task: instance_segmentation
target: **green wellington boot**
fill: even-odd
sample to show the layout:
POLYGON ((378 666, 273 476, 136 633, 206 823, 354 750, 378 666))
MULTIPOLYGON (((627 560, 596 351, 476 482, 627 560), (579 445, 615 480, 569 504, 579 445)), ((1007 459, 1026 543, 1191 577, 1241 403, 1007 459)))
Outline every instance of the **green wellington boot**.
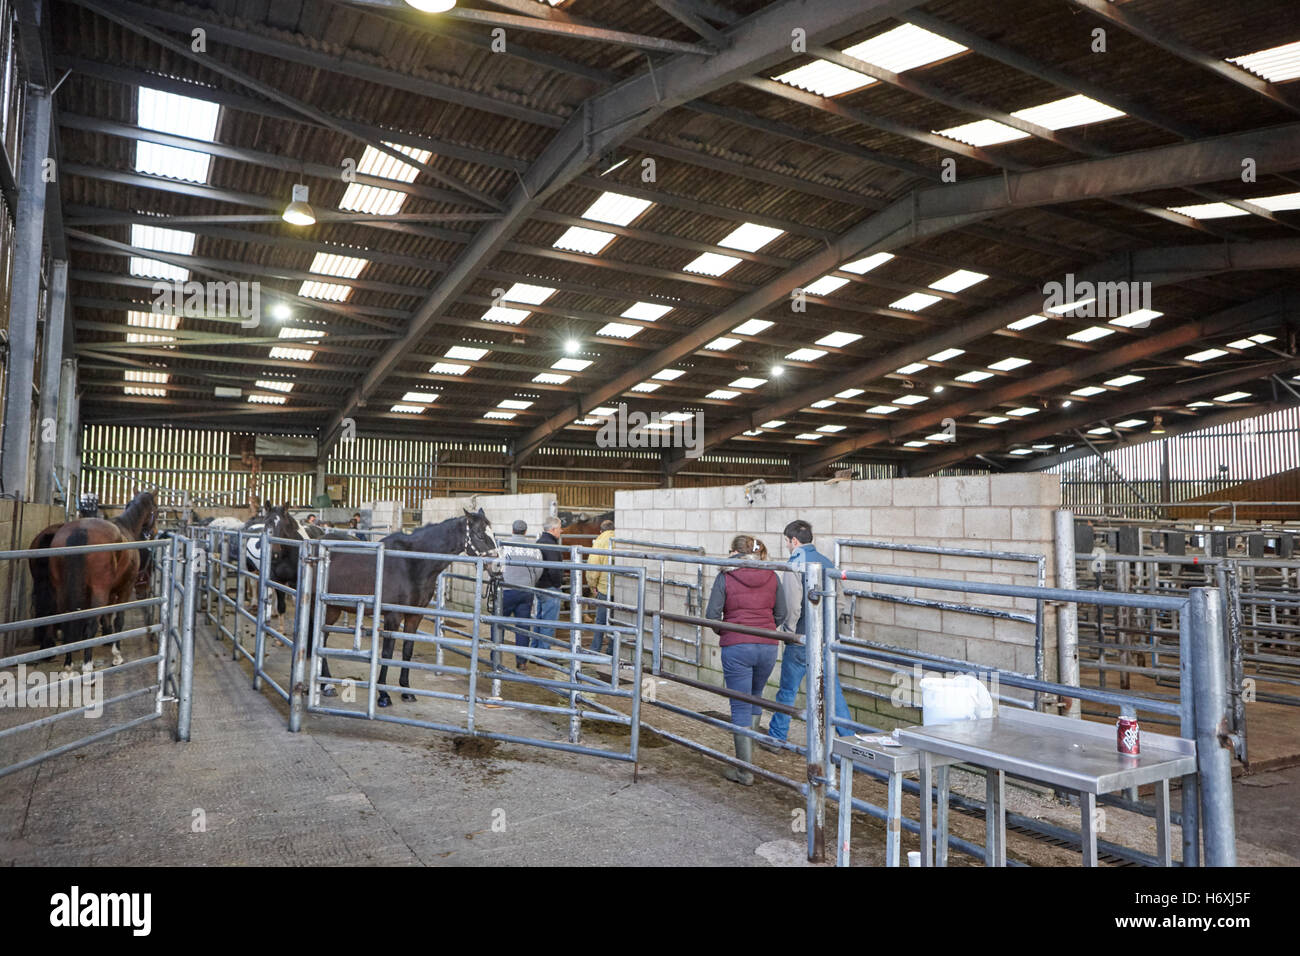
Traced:
MULTIPOLYGON (((736 755, 739 759, 747 763, 752 763, 752 738, 742 734, 733 734, 736 755)), ((748 786, 754 783, 753 774, 747 770, 729 766, 724 772, 726 779, 748 786)))

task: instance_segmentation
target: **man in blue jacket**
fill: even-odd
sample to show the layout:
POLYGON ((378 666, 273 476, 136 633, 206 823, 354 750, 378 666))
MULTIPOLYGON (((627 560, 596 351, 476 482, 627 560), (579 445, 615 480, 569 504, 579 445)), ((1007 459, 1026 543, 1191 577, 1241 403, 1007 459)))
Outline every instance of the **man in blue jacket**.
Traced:
MULTIPOLYGON (((814 548, 812 529, 810 523, 801 519, 790 522, 782 532, 791 553, 789 560, 791 570, 782 574, 787 608, 791 609, 784 628, 807 637, 809 624, 820 625, 820 617, 811 622, 804 620, 803 567, 814 562, 828 568, 833 566, 832 561, 814 548)), ((779 703, 793 705, 804 682, 807 669, 806 646, 801 644, 786 644, 782 653, 780 684, 775 700, 779 703)), ((786 741, 791 717, 783 713, 773 713, 767 733, 776 740, 786 741)), ((852 719, 836 673, 833 680, 834 694, 834 711, 837 718, 852 719)), ((852 734, 851 728, 837 726, 836 730, 842 736, 852 734)), ((780 749, 760 742, 760 746, 776 753, 780 749)))

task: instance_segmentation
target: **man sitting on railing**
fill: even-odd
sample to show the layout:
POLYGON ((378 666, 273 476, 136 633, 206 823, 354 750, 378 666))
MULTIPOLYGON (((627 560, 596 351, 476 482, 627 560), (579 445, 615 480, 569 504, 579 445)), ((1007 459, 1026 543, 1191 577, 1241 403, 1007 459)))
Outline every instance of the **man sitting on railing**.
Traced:
MULTIPOLYGON (((511 561, 537 561, 541 556, 537 548, 522 542, 501 545, 499 552, 501 558, 503 587, 501 605, 501 616, 532 618, 533 593, 530 589, 536 586, 542 570, 539 566, 525 566, 511 561)), ((528 629, 514 628, 516 647, 529 647, 530 641, 528 629)), ((527 532, 527 524, 522 520, 515 520, 512 527, 513 536, 524 536, 527 532)), ((516 666, 521 670, 526 669, 526 659, 516 655, 516 666)))
MULTIPOLYGON (((806 641, 809 627, 821 624, 819 618, 807 622, 803 613, 804 603, 803 570, 808 564, 817 563, 825 567, 833 567, 833 562, 812 545, 813 535, 810 522, 795 519, 784 528, 783 535, 791 553, 789 560, 791 570, 783 574, 783 585, 787 604, 790 610, 784 629, 803 635, 806 641)), ((792 706, 803 684, 807 669, 806 646, 801 644, 786 644, 782 652, 780 684, 775 700, 779 703, 792 706)), ((791 717, 783 713, 773 713, 767 734, 778 740, 786 741, 791 717)), ((850 720, 851 716, 837 674, 826 676, 833 677, 835 717, 850 720)), ((842 736, 851 735, 852 728, 837 726, 836 731, 842 736)), ((760 746, 772 752, 778 752, 779 748, 760 742, 760 746)))

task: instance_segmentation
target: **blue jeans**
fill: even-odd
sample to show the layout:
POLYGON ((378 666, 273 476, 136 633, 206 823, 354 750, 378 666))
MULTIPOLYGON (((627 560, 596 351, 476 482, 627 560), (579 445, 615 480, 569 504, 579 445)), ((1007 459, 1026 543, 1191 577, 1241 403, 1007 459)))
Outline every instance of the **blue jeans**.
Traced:
MULTIPOLYGON (((602 653, 602 649, 604 644, 605 634, 600 631, 595 631, 593 635, 593 640, 591 650, 595 653, 602 653)), ((599 626, 607 624, 608 620, 608 607, 600 606, 596 609, 595 624, 599 626)), ((614 648, 614 635, 610 633, 609 638, 610 647, 612 652, 614 648)))
MULTIPOLYGON (((763 643, 740 643, 721 647, 721 658, 726 688, 761 698, 770 675, 776 664, 778 645, 763 643)), ((736 726, 749 727, 753 716, 761 716, 762 708, 745 701, 730 698, 731 722, 736 726)))
MULTIPOLYGON (((532 616, 532 594, 528 591, 507 588, 502 592, 501 611, 502 616, 521 618, 528 618, 532 616)), ((529 635, 526 628, 511 628, 514 632, 516 646, 529 646, 529 635)), ((523 659, 516 656, 516 665, 523 663, 523 659)))
MULTIPOLYGON (((804 645, 786 644, 783 654, 779 687, 775 700, 786 705, 793 705, 804 682, 807 669, 806 649, 804 645)), ((780 740, 786 740, 791 717, 783 713, 774 713, 770 721, 769 735, 780 740)), ((834 680, 834 712, 837 718, 851 720, 851 715, 844 697, 837 674, 834 680)), ((842 737, 852 734, 851 728, 837 726, 836 730, 842 737)))
MULTIPOLYGON (((547 593, 538 596, 537 619, 555 621, 559 618, 561 599, 558 594, 554 595, 547 593)), ((545 648, 550 646, 550 640, 553 636, 555 631, 554 627, 537 626, 532 638, 531 646, 545 648)))

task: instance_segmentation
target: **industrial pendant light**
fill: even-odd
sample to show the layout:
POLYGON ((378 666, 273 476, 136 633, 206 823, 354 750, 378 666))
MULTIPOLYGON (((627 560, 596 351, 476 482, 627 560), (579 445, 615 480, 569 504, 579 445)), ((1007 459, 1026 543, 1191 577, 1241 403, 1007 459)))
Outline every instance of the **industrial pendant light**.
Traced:
POLYGON ((455 7, 456 0, 404 0, 408 5, 422 12, 433 13, 439 13, 446 12, 455 7))
POLYGON ((1150 434, 1157 435, 1162 435, 1166 433, 1162 420, 1162 415, 1154 415, 1154 424, 1150 434))
POLYGON ((315 224, 316 220, 314 211, 308 202, 308 186, 304 184, 294 184, 292 191, 292 201, 286 208, 282 217, 286 222, 295 225, 303 226, 315 224))

